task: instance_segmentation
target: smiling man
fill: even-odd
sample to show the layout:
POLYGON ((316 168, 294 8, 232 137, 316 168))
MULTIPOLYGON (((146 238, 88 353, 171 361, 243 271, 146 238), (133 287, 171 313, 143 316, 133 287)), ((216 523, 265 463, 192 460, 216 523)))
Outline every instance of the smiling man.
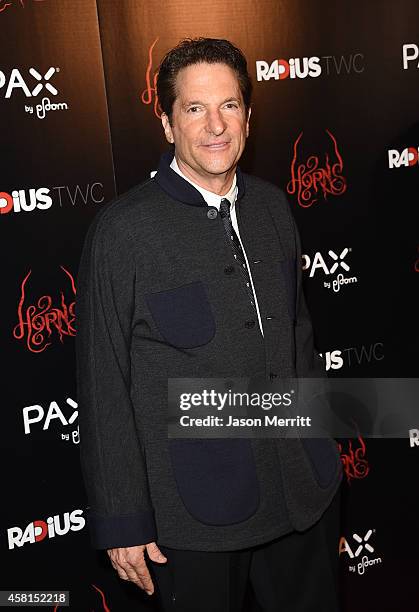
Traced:
POLYGON ((331 439, 168 439, 166 415, 168 378, 225 378, 261 376, 268 382, 277 377, 323 376, 324 366, 313 345, 313 332, 302 289, 300 238, 282 189, 241 171, 237 165, 249 134, 252 89, 244 54, 226 39, 186 39, 166 55, 160 66, 157 85, 163 128, 171 149, 162 155, 156 176, 103 207, 88 230, 79 269, 77 305, 77 377, 79 404, 81 465, 89 503, 89 524, 93 547, 106 550, 118 575, 157 597, 159 609, 200 612, 240 612, 250 591, 263 611, 337 612, 338 489, 343 475, 336 443, 331 439))
POLYGON ((216 194, 225 195, 232 186, 237 164, 242 154, 249 131, 250 107, 244 102, 235 72, 230 66, 221 63, 207 64, 204 70, 201 62, 189 66, 178 74, 176 85, 172 85, 179 93, 173 103, 172 109, 162 115, 162 120, 167 140, 175 145, 176 153, 173 167, 187 176, 190 180, 216 194))

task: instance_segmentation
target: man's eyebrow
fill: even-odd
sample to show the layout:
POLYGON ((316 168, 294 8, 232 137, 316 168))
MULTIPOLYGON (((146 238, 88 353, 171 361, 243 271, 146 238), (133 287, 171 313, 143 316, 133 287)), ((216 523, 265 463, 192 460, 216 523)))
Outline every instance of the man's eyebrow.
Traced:
MULTIPOLYGON (((199 100, 194 100, 190 101, 186 101, 182 103, 182 107, 186 107, 194 105, 200 105, 205 106, 205 103, 199 100)), ((241 105, 241 102, 239 98, 233 97, 229 97, 221 102, 221 104, 224 104, 230 102, 236 102, 241 105)))

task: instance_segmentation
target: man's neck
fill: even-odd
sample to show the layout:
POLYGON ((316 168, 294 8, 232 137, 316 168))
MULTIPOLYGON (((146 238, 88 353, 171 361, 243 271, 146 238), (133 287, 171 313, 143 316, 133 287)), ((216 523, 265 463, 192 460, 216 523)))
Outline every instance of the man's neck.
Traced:
POLYGON ((236 170, 236 166, 233 167, 226 172, 220 175, 209 175, 207 179, 201 175, 194 173, 193 169, 188 166, 175 156, 176 161, 179 169, 189 180, 195 183, 204 189, 221 196, 226 195, 229 191, 231 189, 236 170))

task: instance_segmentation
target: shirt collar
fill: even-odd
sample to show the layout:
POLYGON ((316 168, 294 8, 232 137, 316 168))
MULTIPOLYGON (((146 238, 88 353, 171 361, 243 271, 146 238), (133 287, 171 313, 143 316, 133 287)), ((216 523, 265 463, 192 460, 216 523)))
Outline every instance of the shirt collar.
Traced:
POLYGON ((216 207, 219 211, 221 200, 224 199, 229 199, 230 205, 234 205, 236 200, 237 194, 237 185, 236 172, 234 175, 232 185, 227 194, 222 196, 206 189, 200 186, 196 183, 187 177, 180 169, 175 156, 173 156, 173 160, 170 164, 170 167, 199 191, 205 200, 208 205, 216 207))
MULTIPOLYGON (((163 191, 173 199, 189 205, 207 207, 207 204, 201 193, 190 183, 182 177, 169 166, 174 157, 174 150, 172 147, 163 153, 160 158, 157 171, 152 180, 156 182, 163 191)), ((237 193, 237 201, 244 197, 246 190, 246 175, 241 171, 239 166, 236 167, 237 193)))

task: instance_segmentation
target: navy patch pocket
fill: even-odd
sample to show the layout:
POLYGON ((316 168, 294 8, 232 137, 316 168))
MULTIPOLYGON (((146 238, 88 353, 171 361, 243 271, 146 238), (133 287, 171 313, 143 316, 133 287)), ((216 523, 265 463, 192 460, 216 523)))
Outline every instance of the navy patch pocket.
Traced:
POLYGON ((196 520, 209 525, 229 525, 248 520, 258 509, 260 502, 259 484, 252 447, 250 439, 169 439, 169 447, 171 460, 178 491, 186 509, 196 520))
POLYGON ((207 344, 214 337, 216 330, 215 320, 207 294, 206 287, 202 281, 195 281, 172 289, 147 294, 145 298, 155 323, 163 338, 169 343, 180 348, 194 348, 207 344))

